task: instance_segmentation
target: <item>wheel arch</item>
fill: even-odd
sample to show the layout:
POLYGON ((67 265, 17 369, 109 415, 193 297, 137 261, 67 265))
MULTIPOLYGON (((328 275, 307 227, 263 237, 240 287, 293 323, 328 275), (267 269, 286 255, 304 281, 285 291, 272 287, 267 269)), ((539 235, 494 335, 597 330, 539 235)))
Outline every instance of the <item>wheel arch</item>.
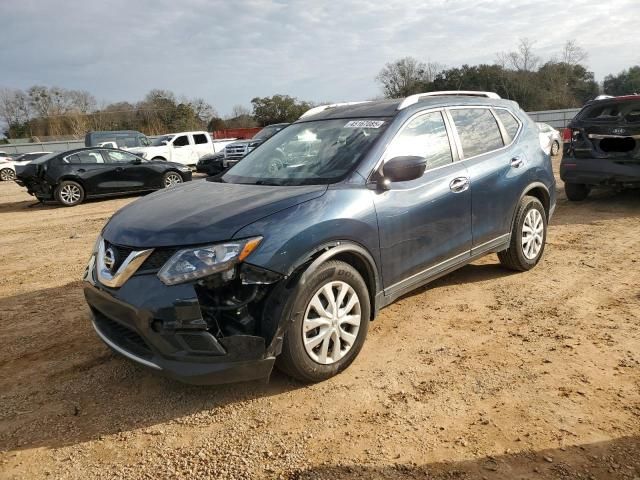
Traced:
POLYGON ((303 285, 311 275, 317 270, 319 266, 330 260, 340 260, 350 265, 358 271, 363 278, 368 289, 371 308, 371 320, 375 319, 378 309, 377 295, 381 290, 380 277, 376 263, 370 252, 364 246, 352 241, 335 241, 318 247, 311 251, 292 266, 288 275, 298 280, 303 285))
POLYGON ((85 184, 83 180, 77 177, 70 174, 66 174, 61 176, 60 176, 57 182, 56 183, 55 188, 57 189, 63 181, 72 181, 79 184, 82 187, 84 191, 85 196, 89 195, 85 184))
MULTIPOLYGON (((543 183, 539 182, 535 182, 527 186, 520 198, 518 203, 526 196, 532 196, 538 199, 542 204, 545 210, 545 213, 547 217, 547 221, 549 220, 550 212, 550 207, 551 197, 548 188, 543 183)), ((514 222, 515 220, 515 213, 514 214, 514 222)))
POLYGON ((152 162, 154 160, 158 160, 167 161, 167 159, 165 157, 158 155, 151 158, 152 162))

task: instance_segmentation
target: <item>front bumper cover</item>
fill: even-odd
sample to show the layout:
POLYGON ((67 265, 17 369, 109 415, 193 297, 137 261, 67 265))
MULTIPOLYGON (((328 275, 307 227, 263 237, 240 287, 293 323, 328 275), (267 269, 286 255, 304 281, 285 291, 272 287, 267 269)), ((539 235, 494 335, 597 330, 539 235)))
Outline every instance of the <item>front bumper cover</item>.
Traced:
POLYGON ((155 274, 144 274, 133 276, 120 289, 111 289, 100 284, 95 277, 94 261, 91 261, 84 277, 84 295, 91 310, 93 326, 100 338, 114 351, 145 367, 169 377, 186 383, 204 385, 268 379, 275 361, 275 355, 269 354, 263 337, 247 335, 235 335, 218 339, 208 332, 200 310, 197 296, 192 284, 169 286, 162 284, 155 274))

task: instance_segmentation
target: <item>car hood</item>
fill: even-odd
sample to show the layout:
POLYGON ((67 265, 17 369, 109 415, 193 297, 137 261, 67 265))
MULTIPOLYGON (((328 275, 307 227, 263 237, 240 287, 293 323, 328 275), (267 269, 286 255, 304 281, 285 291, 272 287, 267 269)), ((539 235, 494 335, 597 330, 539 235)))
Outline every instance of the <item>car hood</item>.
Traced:
POLYGON ((205 180, 188 183, 148 195, 130 204, 117 212, 106 225, 102 234, 105 239, 114 244, 136 248, 143 248, 177 246, 212 243, 231 239, 235 233, 244 227, 262 218, 320 196, 326 192, 327 185, 303 186, 268 186, 229 184, 205 180))
POLYGON ((236 146, 253 144, 257 143, 261 143, 264 141, 260 139, 247 139, 245 140, 235 141, 226 146, 236 146))

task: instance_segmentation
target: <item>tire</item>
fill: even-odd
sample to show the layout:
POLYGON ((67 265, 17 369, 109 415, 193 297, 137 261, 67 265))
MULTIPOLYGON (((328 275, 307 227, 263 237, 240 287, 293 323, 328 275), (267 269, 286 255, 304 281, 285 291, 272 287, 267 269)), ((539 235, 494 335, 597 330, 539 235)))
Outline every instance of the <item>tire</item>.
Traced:
POLYGON ((85 192, 83 186, 74 181, 66 180, 59 184, 55 191, 55 197, 58 202, 65 206, 69 207, 81 204, 85 197, 85 192))
POLYGON ((590 192, 590 186, 583 184, 567 183, 565 182, 564 186, 564 190, 567 197, 569 201, 581 201, 586 199, 590 192))
POLYGON ((499 261, 505 267, 517 271, 526 271, 532 269, 540 260, 544 251, 547 234, 547 216, 543 205, 536 197, 526 196, 520 201, 511 235, 509 248, 498 253, 499 261), (525 238, 529 238, 529 242, 525 242, 525 238))
POLYGON ((553 141, 551 148, 551 154, 552 156, 556 156, 559 153, 560 149, 560 145, 558 141, 553 141))
POLYGON ((169 171, 164 174, 162 182, 164 188, 170 188, 175 186, 181 183, 183 183, 183 179, 181 175, 177 172, 173 171, 169 171))
POLYGON ((303 382, 317 382, 325 380, 337 374, 349 366, 359 353, 366 338, 370 320, 370 298, 366 283, 356 269, 350 265, 341 261, 328 261, 320 266, 302 285, 299 284, 293 299, 292 318, 289 319, 289 327, 284 336, 282 351, 278 357, 276 364, 281 371, 303 382), (338 308, 338 318, 332 317, 333 309, 326 292, 331 292, 335 299, 342 299, 343 309, 338 308), (325 319, 319 310, 323 310, 332 319, 325 319), (321 307, 317 310, 314 306, 318 301, 321 307), (341 345, 336 349, 336 341, 341 345), (304 338, 308 341, 307 347, 304 338))
POLYGON ((5 168, 1 170, 0 171, 0 180, 3 181, 10 181, 15 179, 15 171, 9 168, 5 168))
POLYGON ((167 160, 163 157, 156 157, 152 158, 152 161, 165 161, 167 160))

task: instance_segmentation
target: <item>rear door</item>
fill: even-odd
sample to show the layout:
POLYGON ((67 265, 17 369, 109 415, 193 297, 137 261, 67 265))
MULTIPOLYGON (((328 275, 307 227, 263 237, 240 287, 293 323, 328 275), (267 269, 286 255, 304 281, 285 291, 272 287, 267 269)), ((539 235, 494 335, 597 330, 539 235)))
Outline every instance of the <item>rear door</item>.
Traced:
POLYGON ((472 254, 502 243, 507 239, 510 232, 514 212, 526 183, 527 161, 525 149, 519 146, 515 141, 522 127, 520 121, 506 109, 485 106, 471 107, 449 107, 448 113, 455 128, 458 147, 468 171, 471 186, 472 218, 472 254))
POLYGON ((112 175, 111 166, 107 164, 99 149, 94 150, 86 150, 77 152, 62 158, 62 165, 70 165, 64 171, 78 177, 84 186, 87 195, 97 195, 111 192, 112 175))
POLYGON ((443 111, 437 110, 417 114, 409 119, 390 143, 383 157, 383 163, 397 156, 410 155, 425 157, 428 165, 422 177, 411 181, 391 183, 388 190, 372 192, 377 213, 385 294, 392 295, 410 289, 441 269, 468 258, 471 244, 471 196, 468 186, 468 175, 464 164, 458 161, 455 149, 451 149, 451 137, 443 111))
POLYGON ((196 161, 203 157, 205 155, 209 153, 213 153, 213 149, 211 141, 206 133, 194 133, 192 136, 194 145, 194 149, 196 153, 196 161))

